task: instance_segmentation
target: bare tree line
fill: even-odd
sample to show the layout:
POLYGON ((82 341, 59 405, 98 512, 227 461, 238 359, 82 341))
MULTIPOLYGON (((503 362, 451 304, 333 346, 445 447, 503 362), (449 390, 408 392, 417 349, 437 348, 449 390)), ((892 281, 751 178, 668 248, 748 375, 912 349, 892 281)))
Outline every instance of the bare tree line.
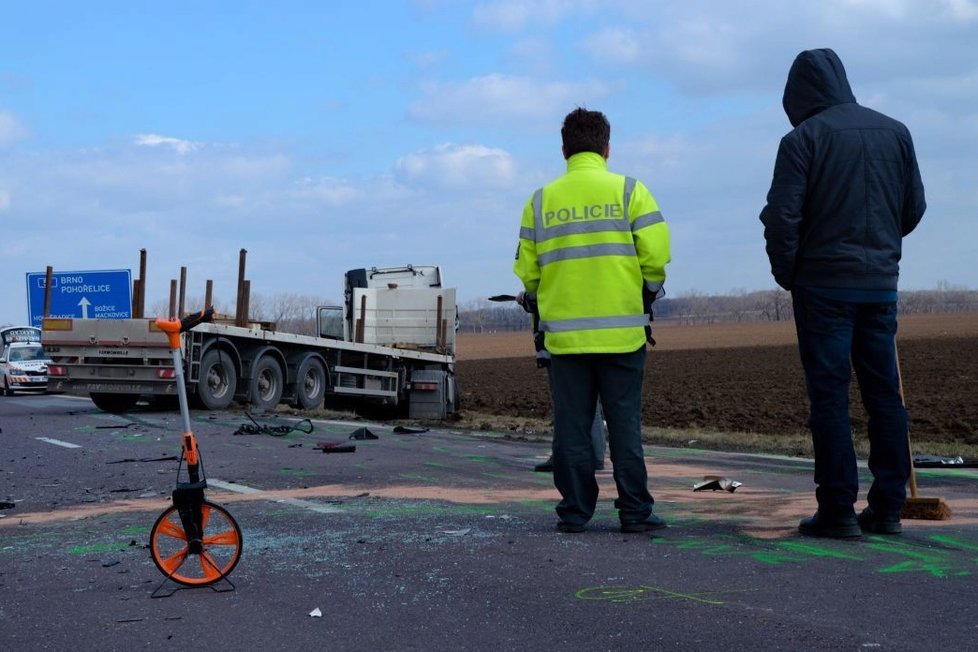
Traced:
MULTIPOLYGON (((781 321, 793 319, 791 294, 780 289, 757 291, 735 290, 724 295, 710 295, 694 291, 675 298, 667 297, 656 301, 654 314, 657 322, 672 322, 686 325, 725 322, 781 321)), ((901 314, 965 312, 978 312, 978 291, 940 282, 935 290, 904 290, 899 293, 898 308, 901 314)), ((460 331, 474 333, 527 330, 529 322, 526 313, 514 303, 494 303, 484 299, 472 301, 460 306, 460 331)))
MULTIPOLYGON (((316 323, 318 306, 337 305, 324 298, 289 293, 267 296, 255 293, 250 296, 248 313, 251 320, 271 324, 277 331, 307 335, 315 335, 319 332, 316 323)), ((218 315, 233 317, 235 306, 232 296, 232 301, 226 302, 218 298, 213 298, 212 303, 218 315)), ((185 311, 190 312, 202 309, 204 300, 203 296, 189 297, 185 300, 185 311)), ((169 315, 169 301, 160 300, 153 304, 151 315, 169 315)))
MULTIPOLYGON (((671 322, 685 325, 724 322, 780 321, 792 319, 791 293, 778 289, 757 291, 735 290, 724 295, 710 295, 694 291, 675 298, 667 297, 655 302, 655 319, 659 322, 671 322)), ((316 310, 318 306, 336 304, 328 300, 315 296, 287 293, 268 296, 257 294, 251 296, 249 314, 251 320, 270 323, 278 331, 309 335, 317 335, 316 310)), ((934 290, 904 290, 899 293, 899 312, 903 314, 978 312, 978 291, 941 281, 934 290)), ((526 331, 530 322, 527 315, 516 303, 495 303, 482 298, 459 305, 459 332, 480 333, 499 331, 526 331)), ((215 298, 212 302, 218 314, 234 316, 234 303, 215 298)), ((169 301, 161 300, 153 304, 148 314, 169 316, 169 301)), ((186 298, 185 311, 194 311, 203 308, 203 296, 186 298)))

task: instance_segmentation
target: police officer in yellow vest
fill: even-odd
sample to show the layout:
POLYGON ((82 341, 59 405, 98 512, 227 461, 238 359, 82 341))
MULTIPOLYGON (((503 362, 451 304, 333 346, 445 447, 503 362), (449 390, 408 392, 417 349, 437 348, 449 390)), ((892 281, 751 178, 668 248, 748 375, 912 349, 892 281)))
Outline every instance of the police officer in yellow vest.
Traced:
POLYGON ((610 454, 619 497, 615 502, 623 532, 642 532, 664 526, 665 522, 654 514, 641 440, 641 397, 652 301, 662 293, 666 265, 670 260, 668 228, 651 193, 640 181, 607 171, 611 127, 603 113, 579 108, 566 115, 561 131, 567 173, 533 193, 523 212, 514 272, 524 284, 527 300, 536 301, 546 349, 550 352, 553 376, 554 424, 554 483, 563 498, 555 509, 560 519, 556 527, 563 532, 582 532, 594 512, 598 495, 590 428, 599 396, 608 428, 610 454))

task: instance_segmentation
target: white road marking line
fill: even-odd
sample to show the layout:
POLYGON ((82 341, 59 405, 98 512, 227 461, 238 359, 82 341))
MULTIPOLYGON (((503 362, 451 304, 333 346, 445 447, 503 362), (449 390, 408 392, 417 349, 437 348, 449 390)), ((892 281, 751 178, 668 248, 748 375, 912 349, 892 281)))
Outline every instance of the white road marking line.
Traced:
POLYGON ((35 437, 37 440, 59 446, 71 449, 74 448, 81 448, 81 446, 76 444, 55 439, 44 437, 35 437))
MULTIPOLYGON (((340 513, 344 511, 340 508, 330 505, 326 505, 306 500, 294 498, 284 498, 269 496, 269 500, 276 503, 285 504, 298 507, 321 514, 340 513)), ((266 493, 262 490, 235 483, 213 479, 207 479, 208 486, 243 494, 257 494, 266 493)))

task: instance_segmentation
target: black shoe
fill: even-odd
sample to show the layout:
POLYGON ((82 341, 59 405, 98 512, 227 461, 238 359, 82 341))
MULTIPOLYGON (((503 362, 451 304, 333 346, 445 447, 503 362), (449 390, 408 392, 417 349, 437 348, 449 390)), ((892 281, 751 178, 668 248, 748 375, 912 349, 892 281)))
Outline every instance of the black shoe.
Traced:
POLYGON ((572 523, 564 521, 558 521, 556 528, 557 530, 564 533, 581 533, 585 531, 586 527, 584 523, 572 523))
POLYGON ((902 533, 902 526, 899 516, 885 516, 877 515, 870 507, 866 507, 858 516, 858 524, 863 531, 876 534, 895 535, 902 533))
POLYGON ((858 538, 863 534, 855 514, 828 520, 817 511, 813 516, 803 519, 799 525, 799 532, 805 536, 836 538, 858 538))
POLYGON ((622 521, 620 527, 621 533, 640 533, 666 527, 668 526, 664 520, 651 512, 644 520, 638 521, 622 521))
POLYGON ((553 458, 547 458, 549 459, 536 465, 533 470, 536 472, 553 472, 553 458))

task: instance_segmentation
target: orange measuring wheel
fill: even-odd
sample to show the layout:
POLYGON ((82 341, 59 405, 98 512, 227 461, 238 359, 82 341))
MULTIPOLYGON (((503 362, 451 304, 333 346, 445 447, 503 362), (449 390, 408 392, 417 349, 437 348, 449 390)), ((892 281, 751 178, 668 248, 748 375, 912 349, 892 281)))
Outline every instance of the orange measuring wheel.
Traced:
MULTIPOLYGON (((242 550, 242 533, 235 519, 221 506, 205 499, 206 479, 196 437, 192 431, 184 378, 180 334, 213 318, 213 307, 179 320, 156 320, 156 327, 167 335, 174 369, 175 382, 183 425, 182 448, 177 470, 176 487, 172 493, 172 505, 158 517, 150 532, 151 556, 156 566, 168 579, 186 586, 207 586, 223 580, 233 589, 234 585, 226 578, 239 561, 242 550), (186 481, 181 481, 181 469, 186 462, 186 481)), ((152 597, 169 597, 161 594, 162 582, 152 597)))
POLYGON ((181 515, 179 506, 175 505, 165 510, 158 518, 152 528, 150 544, 153 561, 162 573, 174 581, 189 586, 203 586, 222 580, 233 570, 240 558, 242 550, 242 536, 238 524, 230 514, 218 504, 205 500, 185 506, 192 512, 199 508, 199 522, 195 514, 181 515), (186 515, 191 517, 185 528, 186 515))

